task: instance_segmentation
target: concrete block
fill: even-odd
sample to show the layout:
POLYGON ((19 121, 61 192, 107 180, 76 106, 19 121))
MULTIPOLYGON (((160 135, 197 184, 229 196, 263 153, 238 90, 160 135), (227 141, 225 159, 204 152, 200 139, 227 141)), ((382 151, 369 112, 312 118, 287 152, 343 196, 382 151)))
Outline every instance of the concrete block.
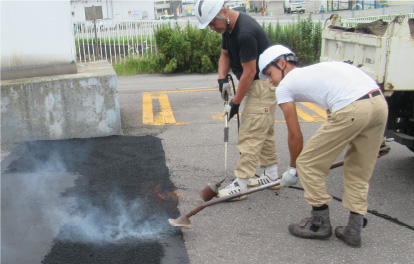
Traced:
POLYGON ((77 64, 78 74, 58 75, 1 81, 1 137, 2 143, 19 142, 34 140, 49 140, 100 137, 121 134, 121 126, 120 109, 117 91, 117 77, 111 65, 106 61, 77 64))

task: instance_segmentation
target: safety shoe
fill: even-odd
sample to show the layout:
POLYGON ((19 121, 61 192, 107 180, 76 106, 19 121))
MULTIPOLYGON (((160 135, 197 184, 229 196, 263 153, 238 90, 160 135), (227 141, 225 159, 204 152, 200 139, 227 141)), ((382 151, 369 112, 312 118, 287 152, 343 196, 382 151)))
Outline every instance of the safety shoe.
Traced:
POLYGON ((357 248, 361 247, 361 232, 363 227, 365 227, 367 222, 362 215, 350 213, 348 223, 348 225, 344 227, 345 226, 340 226, 335 229, 335 236, 340 239, 342 240, 348 245, 352 247, 357 248))
POLYGON ((329 214, 329 208, 319 211, 311 210, 311 217, 306 218, 302 220, 299 224, 293 224, 289 225, 289 231, 291 235, 302 238, 311 239, 325 239, 329 238, 332 234, 332 228, 330 223, 329 214))
MULTIPOLYGON (((225 197, 230 195, 238 193, 242 191, 237 181, 237 179, 230 184, 224 188, 218 191, 218 193, 216 197, 219 198, 225 197)), ((247 195, 242 195, 244 196, 237 197, 230 200, 231 201, 236 201, 245 200, 247 197, 247 195)))
POLYGON ((267 175, 262 174, 260 177, 256 178, 250 178, 248 184, 249 187, 256 187, 271 183, 277 183, 277 185, 269 188, 275 190, 281 189, 280 188, 280 179, 278 178, 274 181, 270 179, 267 175))

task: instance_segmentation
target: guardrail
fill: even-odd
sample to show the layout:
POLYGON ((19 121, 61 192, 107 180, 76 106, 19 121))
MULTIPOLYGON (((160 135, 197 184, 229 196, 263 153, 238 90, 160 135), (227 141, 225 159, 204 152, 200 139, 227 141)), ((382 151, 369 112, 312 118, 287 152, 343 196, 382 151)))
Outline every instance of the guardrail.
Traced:
POLYGON ((189 23, 192 25, 198 25, 198 21, 184 20, 177 20, 173 21, 163 20, 144 20, 136 21, 108 20, 97 20, 95 29, 95 24, 91 21, 78 21, 74 22, 74 31, 76 50, 78 62, 96 61, 101 59, 108 60, 111 64, 116 61, 129 57, 133 55, 146 56, 151 53, 156 52, 156 45, 154 35, 155 29, 162 24, 170 23, 171 27, 179 26, 184 27, 189 23))
POLYGON ((401 15, 407 16, 409 18, 414 18, 414 13, 409 13, 405 14, 392 14, 388 15, 372 16, 358 18, 354 18, 342 19, 342 26, 345 27, 355 27, 357 24, 362 23, 367 23, 375 21, 381 19, 384 21, 389 22, 395 18, 396 16, 401 15))

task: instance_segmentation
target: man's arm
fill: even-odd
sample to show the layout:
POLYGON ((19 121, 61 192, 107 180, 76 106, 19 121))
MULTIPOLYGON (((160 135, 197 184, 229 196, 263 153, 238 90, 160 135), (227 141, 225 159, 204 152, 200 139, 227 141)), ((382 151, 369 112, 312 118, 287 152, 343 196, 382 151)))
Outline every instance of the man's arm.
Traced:
POLYGON ((221 54, 219 61, 218 74, 219 72, 219 79, 223 79, 227 78, 227 74, 229 73, 230 69, 230 64, 228 52, 227 50, 222 49, 221 54))
POLYGON ((284 114, 288 130, 288 144, 290 155, 290 167, 296 167, 296 160, 302 150, 303 146, 303 138, 298 120, 295 103, 293 102, 286 102, 288 103, 283 103, 279 105, 282 110, 284 114))
POLYGON ((256 60, 251 60, 242 64, 243 72, 239 81, 238 88, 237 92, 232 101, 236 104, 241 104, 242 100, 249 90, 251 85, 252 85, 254 78, 256 74, 256 60))

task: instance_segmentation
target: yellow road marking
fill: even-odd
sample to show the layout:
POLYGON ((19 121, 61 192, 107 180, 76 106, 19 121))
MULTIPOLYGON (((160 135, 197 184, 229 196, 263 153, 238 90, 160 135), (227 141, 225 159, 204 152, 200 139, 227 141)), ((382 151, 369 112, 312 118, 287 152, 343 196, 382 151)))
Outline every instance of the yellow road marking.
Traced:
MULTIPOLYGON (((163 94, 154 93, 148 92, 144 92, 143 95, 143 123, 149 125, 160 125, 177 124, 175 119, 169 102, 168 95, 163 93, 163 94), (158 100, 160 104, 161 111, 154 116, 153 104, 153 100, 158 100)), ((182 122, 178 124, 183 124, 182 122)))
MULTIPOLYGON (((304 110, 298 107, 296 107, 298 117, 300 117, 299 122, 321 122, 325 121, 326 117, 326 112, 319 107, 311 103, 299 103, 301 104, 307 108, 318 114, 311 114, 304 110)), ((221 112, 214 112, 212 116, 213 120, 219 120, 223 121, 224 119, 221 112)), ((275 120, 275 123, 280 123, 285 122, 285 120, 275 120)))
MULTIPOLYGON (((216 91, 218 88, 205 88, 203 89, 173 90, 171 91, 143 92, 143 107, 142 111, 143 123, 149 125, 167 125, 171 124, 180 125, 189 124, 189 122, 176 122, 173 113, 168 97, 168 93, 198 92, 201 91, 216 91), (154 113, 154 109, 153 100, 158 100, 160 105, 160 112, 154 113)), ((322 109, 314 104, 304 102, 306 103, 299 103, 306 108, 312 111, 317 114, 311 114, 304 110, 296 106, 298 116, 302 119, 298 122, 323 122, 326 118, 326 112, 322 109)), ((214 112, 212 118, 214 120, 225 120, 221 112, 214 112)), ((283 120, 276 120, 275 123, 286 122, 283 120)))
POLYGON ((176 122, 170 104, 167 93, 199 92, 200 91, 213 91, 218 89, 216 88, 205 88, 203 89, 199 89, 177 90, 166 91, 148 92, 143 92, 142 113, 143 123, 147 125, 167 125, 171 124, 180 125, 189 124, 189 122, 176 122), (154 115, 154 111, 153 100, 158 100, 160 104, 161 111, 154 115))
POLYGON ((309 122, 314 122, 315 119, 309 114, 300 108, 298 107, 296 107, 297 115, 303 119, 304 121, 309 122))
POLYGON ((161 91, 153 92, 156 93, 160 94, 169 93, 178 93, 191 92, 208 91, 215 91, 219 89, 217 88, 205 88, 201 89, 194 89, 178 90, 161 91))
POLYGON ((154 125, 153 107, 152 100, 152 94, 149 92, 144 92, 143 95, 142 111, 143 119, 143 123, 149 125, 154 125))
MULTIPOLYGON (((161 108, 161 117, 162 117, 160 125, 161 124, 175 124, 176 122, 169 102, 168 95, 166 94, 159 94, 159 100, 161 108)), ((156 121, 155 121, 156 123, 158 122, 156 121)))
POLYGON ((326 111, 315 105, 311 103, 307 102, 301 102, 303 103, 299 103, 306 107, 310 109, 325 119, 327 118, 327 116, 326 111))

